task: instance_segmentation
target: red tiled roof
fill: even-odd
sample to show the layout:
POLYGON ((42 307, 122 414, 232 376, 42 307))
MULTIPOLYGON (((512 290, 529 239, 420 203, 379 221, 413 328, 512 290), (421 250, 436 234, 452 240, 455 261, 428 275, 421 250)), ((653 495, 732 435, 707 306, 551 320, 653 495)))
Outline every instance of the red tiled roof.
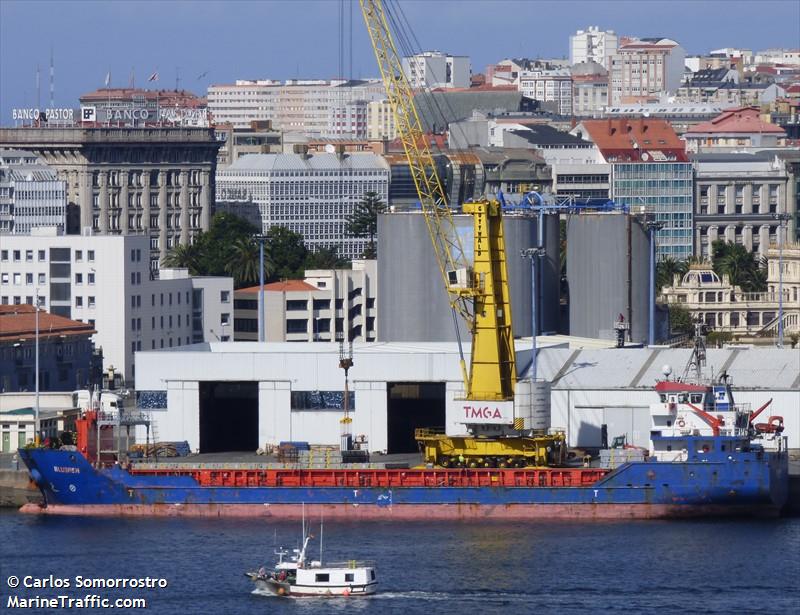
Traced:
POLYGON ((685 146, 668 121, 660 119, 638 118, 609 118, 602 120, 586 120, 581 123, 591 139, 606 158, 625 158, 631 161, 649 160, 662 161, 657 152, 678 162, 687 162, 688 158, 685 152, 685 146), (646 158, 640 155, 646 152, 650 153, 646 158))
POLYGON ((782 127, 760 120, 758 107, 740 107, 726 110, 710 121, 698 124, 687 131, 686 135, 713 133, 770 133, 782 135, 786 134, 782 127))
MULTIPOLYGON (((35 337, 36 323, 35 308, 31 305, 0 305, 0 341, 15 341, 21 339, 29 339, 35 337)), ((39 315, 39 339, 44 339, 69 335, 92 335, 96 332, 91 325, 59 316, 40 310, 39 315)))
MULTIPOLYGON (((315 286, 309 284, 301 280, 284 280, 263 285, 265 292, 284 292, 299 291, 318 290, 315 286)), ((239 289, 235 292, 246 293, 257 293, 260 289, 260 285, 239 289)))

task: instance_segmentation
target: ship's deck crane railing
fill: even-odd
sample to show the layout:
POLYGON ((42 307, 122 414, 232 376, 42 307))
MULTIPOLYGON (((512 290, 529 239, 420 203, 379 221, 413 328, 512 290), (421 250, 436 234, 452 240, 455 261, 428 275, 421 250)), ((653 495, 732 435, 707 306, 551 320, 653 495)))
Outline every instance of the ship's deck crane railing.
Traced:
POLYGON ((516 374, 501 206, 497 201, 484 200, 463 204, 462 212, 474 215, 474 259, 470 264, 465 255, 442 182, 439 176, 413 99, 414 94, 404 70, 388 22, 396 23, 396 17, 386 8, 381 0, 360 0, 361 9, 378 64, 390 106, 395 116, 397 135, 403 146, 442 277, 453 314, 459 348, 462 376, 466 386, 466 398, 472 400, 513 400, 516 374), (464 318, 473 337, 470 369, 467 373, 458 327, 457 314, 464 318))

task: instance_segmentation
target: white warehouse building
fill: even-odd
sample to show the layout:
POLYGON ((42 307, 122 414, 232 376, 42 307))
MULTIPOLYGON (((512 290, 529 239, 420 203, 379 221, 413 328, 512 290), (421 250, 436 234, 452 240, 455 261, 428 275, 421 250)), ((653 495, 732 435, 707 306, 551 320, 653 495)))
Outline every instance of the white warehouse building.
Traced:
MULTIPOLYGON (((284 441, 306 441, 313 444, 339 444, 345 374, 339 367, 339 345, 332 343, 240 343, 201 344, 167 351, 137 353, 139 394, 164 401, 153 413, 162 440, 187 440, 194 451, 250 450, 284 441)), ((652 388, 667 363, 678 376, 690 357, 690 349, 573 349, 553 338, 540 337, 539 377, 552 382, 550 426, 566 429, 570 447, 600 447, 601 425, 607 425, 609 443, 616 436, 625 434, 633 444, 649 445, 649 405, 658 401, 652 388)), ((445 427, 450 434, 465 433, 459 412, 461 405, 453 402, 463 388, 455 343, 367 343, 354 345, 354 364, 349 373, 354 436, 364 436, 371 451, 408 452, 416 450, 413 433, 416 427, 445 427)), ((792 448, 800 448, 800 354, 796 350, 767 348, 708 350, 708 373, 729 372, 738 402, 754 409, 773 399, 764 416, 782 415, 792 448)), ((519 341, 517 355, 518 371, 523 375, 530 362, 530 342, 519 341)))

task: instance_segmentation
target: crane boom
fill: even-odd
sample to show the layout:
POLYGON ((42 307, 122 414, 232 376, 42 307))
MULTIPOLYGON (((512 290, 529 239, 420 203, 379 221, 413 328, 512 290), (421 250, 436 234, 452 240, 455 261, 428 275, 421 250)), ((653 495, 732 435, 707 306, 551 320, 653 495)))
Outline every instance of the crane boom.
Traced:
POLYGON ((361 9, 379 67, 389 102, 395 117, 398 135, 406 155, 452 310, 464 318, 473 336, 470 369, 468 374, 462 357, 461 365, 467 400, 513 401, 516 381, 515 357, 501 205, 496 201, 483 200, 463 204, 463 211, 473 215, 473 263, 467 261, 452 214, 414 103, 414 94, 405 73, 391 34, 382 0, 360 0, 361 9))

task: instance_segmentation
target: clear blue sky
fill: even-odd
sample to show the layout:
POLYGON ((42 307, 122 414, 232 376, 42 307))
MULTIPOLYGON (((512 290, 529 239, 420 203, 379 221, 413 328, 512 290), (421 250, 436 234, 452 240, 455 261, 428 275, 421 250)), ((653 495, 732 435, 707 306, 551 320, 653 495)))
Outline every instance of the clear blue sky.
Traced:
MULTIPOLYGON (((177 67, 182 78, 181 86, 202 94, 210 83, 227 83, 239 78, 329 78, 337 75, 339 67, 338 0, 245 1, 185 0, 145 1, 141 0, 89 1, 0 0, 0 125, 10 125, 12 108, 36 105, 35 71, 38 63, 41 68, 42 107, 47 105, 50 46, 55 50, 56 78, 56 106, 76 107, 79 94, 103 86, 106 73, 111 70, 113 86, 127 85, 133 68, 137 85, 144 85, 146 77, 157 69, 161 77, 158 86, 174 88, 177 67)), ((507 57, 567 57, 569 34, 593 24, 623 35, 668 36, 680 42, 690 55, 729 45, 757 49, 772 47, 800 47, 800 0, 560 0, 494 1, 405 0, 402 5, 422 47, 472 56, 473 72, 483 72, 485 65, 507 57)), ((353 77, 378 76, 360 14, 357 0, 353 0, 353 77)))

